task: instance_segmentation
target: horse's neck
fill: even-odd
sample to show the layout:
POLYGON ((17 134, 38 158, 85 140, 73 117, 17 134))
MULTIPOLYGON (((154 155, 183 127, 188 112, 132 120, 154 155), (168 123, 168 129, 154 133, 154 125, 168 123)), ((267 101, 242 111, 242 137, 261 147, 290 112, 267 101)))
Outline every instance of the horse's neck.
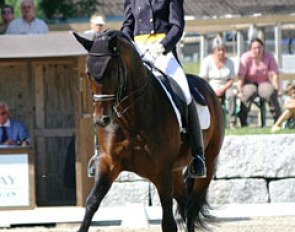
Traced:
POLYGON ((133 66, 133 70, 130 72, 130 76, 128 78, 131 82, 129 89, 129 94, 140 89, 140 90, 133 99, 135 103, 133 107, 137 110, 136 117, 147 117, 145 115, 153 112, 146 112, 147 105, 155 107, 154 109, 161 107, 161 101, 158 99, 166 99, 164 95, 165 95, 164 91, 161 91, 160 86, 157 80, 153 77, 152 70, 141 63, 133 66))
POLYGON ((128 77, 127 78, 127 84, 128 92, 132 92, 137 90, 143 87, 146 83, 150 77, 148 75, 144 66, 141 62, 136 62, 131 66, 133 66, 127 73, 128 77))
MULTIPOLYGON (((124 95, 129 99, 126 101, 127 105, 132 105, 129 112, 130 113, 129 118, 132 117, 132 120, 137 121, 136 117, 141 114, 142 110, 141 111, 143 102, 147 102, 148 101, 146 100, 150 98, 150 94, 151 88, 150 89, 151 81, 150 77, 151 78, 148 72, 140 60, 140 62, 135 61, 127 71, 126 73, 127 75, 126 80, 127 78, 127 84, 124 95)), ((141 117, 143 116, 142 114, 141 117)))

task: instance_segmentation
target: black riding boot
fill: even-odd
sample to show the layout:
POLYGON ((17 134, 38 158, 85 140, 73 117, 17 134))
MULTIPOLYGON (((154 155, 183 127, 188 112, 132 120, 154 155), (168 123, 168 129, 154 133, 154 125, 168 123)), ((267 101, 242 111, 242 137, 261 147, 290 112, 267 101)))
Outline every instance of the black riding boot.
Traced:
POLYGON ((189 140, 190 140, 191 148, 193 159, 191 163, 189 164, 188 169, 188 177, 193 178, 205 178, 206 176, 206 168, 204 155, 203 142, 203 136, 199 121, 199 119, 196 106, 193 100, 188 106, 188 125, 187 125, 189 140))

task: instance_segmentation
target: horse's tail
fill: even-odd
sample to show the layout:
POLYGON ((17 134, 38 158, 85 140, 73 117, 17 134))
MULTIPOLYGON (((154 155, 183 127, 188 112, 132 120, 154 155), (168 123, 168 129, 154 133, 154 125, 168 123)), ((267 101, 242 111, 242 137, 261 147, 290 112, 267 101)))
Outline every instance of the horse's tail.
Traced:
POLYGON ((210 210, 212 210, 212 208, 209 203, 208 204, 207 197, 208 187, 204 186, 205 187, 200 187, 200 183, 196 184, 196 183, 200 181, 189 178, 187 178, 186 183, 187 192, 186 211, 186 217, 188 229, 189 232, 193 232, 196 229, 204 228, 202 229, 208 229, 208 225, 214 223, 216 220, 216 218, 210 214, 210 210))
POLYGON ((193 78, 193 82, 198 85, 198 89, 207 101, 211 117, 210 127, 204 131, 204 145, 206 161, 207 171, 207 177, 205 178, 195 179, 187 178, 186 183, 187 196, 186 207, 186 215, 188 230, 188 232, 193 232, 197 228, 207 228, 206 224, 207 225, 217 220, 210 214, 211 207, 207 200, 207 194, 210 182, 214 175, 216 166, 217 158, 221 148, 223 142, 224 134, 224 127, 223 112, 219 101, 213 90, 208 83, 204 80, 199 78, 193 77, 187 77, 189 78, 193 78))
POLYGON ((186 204, 186 213, 185 217, 187 221, 186 223, 188 228, 188 232, 193 232, 197 229, 203 228, 204 229, 208 229, 208 225, 217 222, 216 218, 209 213, 213 208, 208 201, 208 189, 211 181, 215 172, 216 164, 217 160, 216 159, 219 153, 219 148, 218 151, 211 148, 217 148, 214 146, 209 146, 205 151, 206 159, 207 173, 207 177, 198 179, 187 178, 185 182, 186 184, 187 197, 186 204))

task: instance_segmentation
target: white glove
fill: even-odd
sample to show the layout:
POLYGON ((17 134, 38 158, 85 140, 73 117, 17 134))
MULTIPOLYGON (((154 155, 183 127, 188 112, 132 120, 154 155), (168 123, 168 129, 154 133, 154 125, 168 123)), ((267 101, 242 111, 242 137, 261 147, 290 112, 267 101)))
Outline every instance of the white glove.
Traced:
POLYGON ((152 59, 154 60, 152 61, 156 61, 156 59, 164 53, 165 49, 163 45, 161 43, 157 42, 158 43, 153 44, 149 47, 147 51, 152 59))

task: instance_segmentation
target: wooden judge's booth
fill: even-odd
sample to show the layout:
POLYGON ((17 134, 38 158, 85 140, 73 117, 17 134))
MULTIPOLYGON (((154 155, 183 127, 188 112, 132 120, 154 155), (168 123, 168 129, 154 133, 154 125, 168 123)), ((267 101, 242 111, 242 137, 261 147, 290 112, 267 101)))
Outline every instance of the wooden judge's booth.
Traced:
POLYGON ((60 32, 43 35, 10 35, 0 36, 0 101, 6 101, 10 108, 10 117, 24 122, 29 132, 31 139, 31 144, 27 147, 0 147, 0 209, 34 208, 40 206, 83 206, 93 183, 93 178, 87 178, 87 164, 94 151, 94 141, 90 82, 85 75, 85 62, 86 52, 69 32, 60 32))

